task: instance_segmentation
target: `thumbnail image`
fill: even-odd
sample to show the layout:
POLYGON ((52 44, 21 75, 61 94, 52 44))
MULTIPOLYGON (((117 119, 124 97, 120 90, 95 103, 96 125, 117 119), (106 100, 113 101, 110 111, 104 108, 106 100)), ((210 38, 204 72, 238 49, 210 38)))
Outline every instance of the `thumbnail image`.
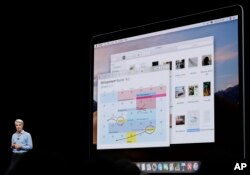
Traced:
POLYGON ((198 94, 198 85, 191 85, 189 86, 188 87, 188 92, 189 96, 197 96, 198 94))
POLYGON ((186 171, 186 162, 182 162, 181 165, 181 171, 186 171))
MULTIPOLYGON (((197 131, 195 130, 200 128, 200 124, 199 111, 193 110, 195 111, 189 111, 187 115, 187 125, 189 129, 187 130, 191 132, 197 131)), ((200 130, 196 130, 198 131, 200 130)))
POLYGON ((210 96, 211 94, 211 83, 209 82, 203 82, 203 96, 210 96))
POLYGON ((156 163, 152 163, 152 170, 155 171, 157 170, 157 164, 156 163))
POLYGON ((185 59, 180 59, 182 60, 176 60, 176 69, 181 69, 185 68, 185 59))
POLYGON ((170 171, 174 171, 174 163, 169 163, 169 169, 170 171))
POLYGON ((142 163, 141 166, 141 170, 144 171, 146 170, 145 163, 142 163))
POLYGON ((193 170, 197 171, 199 168, 199 166, 197 162, 194 162, 193 166, 193 170))
POLYGON ((188 61, 188 66, 189 68, 193 67, 197 67, 198 65, 198 58, 196 57, 192 58, 189 58, 188 61))
POLYGON ((176 116, 176 125, 184 125, 185 123, 185 115, 178 115, 180 116, 176 116))
POLYGON ((158 166, 158 171, 162 171, 163 169, 162 163, 158 163, 157 168, 158 166))
POLYGON ((212 65, 210 64, 212 64, 212 60, 211 55, 206 55, 202 56, 202 66, 212 65))
POLYGON ((179 87, 175 87, 175 98, 180 98, 185 97, 185 86, 177 86, 179 87))
POLYGON ((147 171, 151 171, 151 164, 149 163, 146 164, 146 169, 147 171))
POLYGON ((189 162, 187 164, 187 171, 192 171, 192 164, 193 163, 189 162))
POLYGON ((178 162, 177 161, 174 165, 175 169, 174 167, 175 171, 178 171, 176 172, 180 171, 180 163, 178 162))
POLYGON ((172 61, 165 61, 167 62, 163 62, 163 65, 169 64, 169 69, 172 70, 172 61))
POLYGON ((158 61, 154 61, 153 63, 152 61, 152 66, 158 66, 159 64, 159 62, 158 61))
POLYGON ((134 70, 135 69, 135 65, 130 65, 129 68, 129 70, 134 70))
POLYGON ((164 171, 168 171, 168 164, 166 163, 163 164, 163 169, 164 171))

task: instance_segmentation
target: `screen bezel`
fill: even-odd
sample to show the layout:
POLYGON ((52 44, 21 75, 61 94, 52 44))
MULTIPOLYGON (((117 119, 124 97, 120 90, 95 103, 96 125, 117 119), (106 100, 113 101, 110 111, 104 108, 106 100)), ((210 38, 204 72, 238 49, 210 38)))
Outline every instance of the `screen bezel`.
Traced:
MULTIPOLYGON (((238 67, 239 73, 239 116, 241 116, 237 121, 237 132, 238 138, 234 141, 239 141, 241 145, 238 145, 237 148, 240 148, 240 153, 233 153, 232 158, 231 156, 228 158, 239 159, 245 159, 245 120, 244 77, 244 67, 243 30, 243 9, 240 5, 236 5, 232 6, 213 10, 172 19, 149 24, 132 28, 117 31, 94 36, 91 41, 91 86, 90 91, 91 95, 91 104, 93 99, 93 90, 94 68, 94 45, 96 44, 110 41, 149 33, 173 28, 197 23, 211 20, 230 16, 234 15, 238 15, 238 51, 239 63, 238 67)), ((169 160, 176 161, 185 159, 200 160, 210 159, 216 157, 220 159, 224 156, 223 160, 224 159, 228 161, 227 156, 223 155, 219 156, 220 152, 222 148, 218 149, 218 148, 226 145, 227 144, 222 142, 222 145, 212 143, 198 144, 195 145, 191 144, 176 145, 168 150, 164 148, 126 149, 104 150, 96 150, 95 145, 92 144, 92 131, 93 127, 92 114, 90 117, 90 135, 89 139, 90 147, 90 156, 95 156, 97 152, 103 155, 109 155, 115 159, 122 158, 128 158, 134 161, 164 161, 169 160), (180 154, 174 157, 160 156, 163 152, 168 156, 169 151, 177 153, 181 149, 183 149, 184 145, 186 150, 197 148, 197 152, 194 156, 192 153, 186 153, 186 155, 180 154), (145 156, 145 149, 147 152, 147 154, 152 156, 145 156)), ((217 121, 215 115, 215 143, 219 142, 218 141, 218 137, 221 138, 216 132, 216 128, 221 127, 221 123, 217 121)), ((93 103, 90 108, 93 109, 93 103)), ((224 134, 224 131, 219 134, 224 134)))

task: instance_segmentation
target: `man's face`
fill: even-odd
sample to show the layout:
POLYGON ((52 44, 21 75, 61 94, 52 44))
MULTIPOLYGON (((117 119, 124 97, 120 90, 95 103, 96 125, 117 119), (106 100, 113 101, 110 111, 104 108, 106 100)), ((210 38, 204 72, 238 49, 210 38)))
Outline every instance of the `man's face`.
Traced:
POLYGON ((23 128, 23 127, 22 123, 16 123, 15 125, 17 132, 21 132, 23 128))

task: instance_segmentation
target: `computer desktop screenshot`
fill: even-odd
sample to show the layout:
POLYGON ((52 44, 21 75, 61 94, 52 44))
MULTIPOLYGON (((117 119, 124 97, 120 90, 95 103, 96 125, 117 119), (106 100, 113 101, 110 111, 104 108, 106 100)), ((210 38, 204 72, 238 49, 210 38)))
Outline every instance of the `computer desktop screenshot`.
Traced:
MULTIPOLYGON (((161 30, 154 24, 141 27, 138 33, 134 34, 135 27, 127 32, 119 31, 94 38, 93 45, 93 98, 97 103, 97 131, 92 133, 97 135, 97 142, 94 154, 102 153, 107 154, 111 153, 115 157, 120 154, 135 161, 140 168, 148 172, 162 172, 164 161, 171 161, 171 171, 177 172, 181 171, 181 165, 185 166, 182 170, 187 170, 187 164, 198 166, 203 157, 214 157, 225 154, 231 159, 245 157, 243 136, 238 138, 237 143, 223 148, 230 140, 229 136, 223 136, 225 132, 229 134, 233 132, 230 128, 235 127, 235 133, 243 135, 241 128, 244 128, 243 65, 242 22, 241 11, 237 6, 213 11, 206 12, 212 16, 199 14, 182 18, 198 19, 196 23, 181 22, 175 27, 169 27, 171 21, 159 22, 163 26, 161 30), (134 160, 133 154, 137 152, 139 156, 134 160), (146 31, 148 26, 152 32, 146 31), (228 117, 231 113, 235 118, 228 117), (161 168, 157 169, 159 161, 161 168), (236 12, 230 9, 237 8, 236 12), (118 39, 114 39, 117 33, 118 39), (165 24, 167 28, 163 29, 165 24)), ((174 21, 181 21, 181 18, 174 21)))

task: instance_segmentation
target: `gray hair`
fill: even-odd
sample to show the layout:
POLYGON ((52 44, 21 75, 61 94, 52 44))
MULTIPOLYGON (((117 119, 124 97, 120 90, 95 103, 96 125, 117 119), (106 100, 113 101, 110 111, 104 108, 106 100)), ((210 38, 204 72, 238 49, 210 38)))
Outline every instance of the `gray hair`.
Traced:
POLYGON ((17 123, 21 123, 23 126, 24 124, 23 120, 19 119, 16 119, 15 122, 15 126, 17 123))

